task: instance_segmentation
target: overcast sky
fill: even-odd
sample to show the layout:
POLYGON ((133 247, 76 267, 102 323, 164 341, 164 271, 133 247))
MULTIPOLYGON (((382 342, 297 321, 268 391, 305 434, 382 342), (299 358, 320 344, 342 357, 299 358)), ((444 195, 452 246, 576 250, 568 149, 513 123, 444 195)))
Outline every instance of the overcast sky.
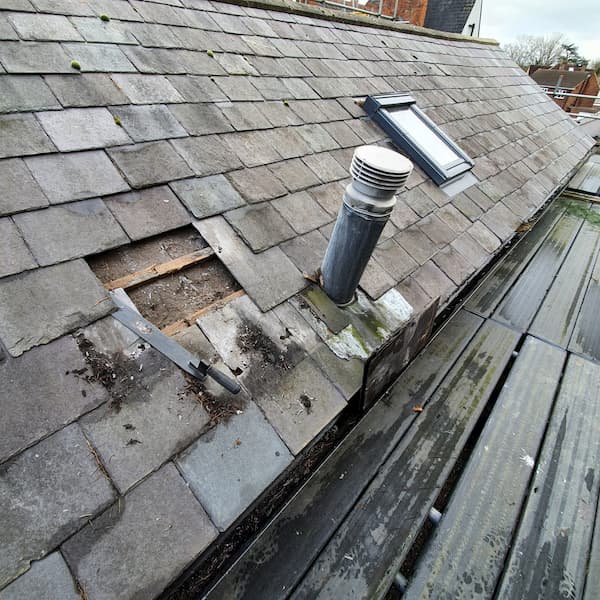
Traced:
POLYGON ((581 54, 591 60, 600 58, 600 0, 571 0, 564 2, 557 0, 483 0, 483 10, 481 36, 493 38, 502 43, 511 42, 517 35, 540 35, 557 32, 562 33, 578 46, 581 54))

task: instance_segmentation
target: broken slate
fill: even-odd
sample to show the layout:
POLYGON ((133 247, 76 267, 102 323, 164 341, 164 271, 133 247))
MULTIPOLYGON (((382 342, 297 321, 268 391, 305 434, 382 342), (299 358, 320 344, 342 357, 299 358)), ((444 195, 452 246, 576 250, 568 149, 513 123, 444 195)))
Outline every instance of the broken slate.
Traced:
POLYGON ((100 284, 86 263, 81 259, 27 272, 0 280, 0 338, 11 355, 18 356, 33 346, 44 344, 105 315, 112 310, 113 306, 105 290, 100 284))

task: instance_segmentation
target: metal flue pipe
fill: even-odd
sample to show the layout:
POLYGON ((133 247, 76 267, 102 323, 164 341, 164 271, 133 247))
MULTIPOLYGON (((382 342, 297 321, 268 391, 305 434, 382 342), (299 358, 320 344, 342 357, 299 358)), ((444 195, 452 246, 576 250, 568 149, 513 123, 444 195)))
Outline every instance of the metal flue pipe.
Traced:
POLYGON ((363 272, 396 203, 395 193, 405 183, 413 168, 412 162, 396 152, 379 146, 370 145, 357 148, 352 159, 350 170, 353 180, 346 188, 341 206, 331 238, 328 245, 321 269, 324 290, 335 303, 341 306, 351 303, 363 272))

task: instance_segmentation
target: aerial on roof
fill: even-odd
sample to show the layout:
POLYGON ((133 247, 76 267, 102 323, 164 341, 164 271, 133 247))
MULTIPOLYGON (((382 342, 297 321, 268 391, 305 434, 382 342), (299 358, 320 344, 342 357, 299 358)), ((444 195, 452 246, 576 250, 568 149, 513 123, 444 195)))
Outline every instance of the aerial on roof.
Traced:
POLYGON ((425 342, 434 317, 568 179, 594 142, 494 44, 280 1, 231 4, 201 0, 0 0, 0 344, 0 471, 0 532, 0 593, 15 596, 46 577, 74 593, 72 576, 88 598, 155 597, 223 531, 243 517, 261 493, 329 426, 359 391, 368 405, 425 342), (417 165, 399 194, 395 208, 362 278, 356 301, 346 309, 337 308, 318 287, 318 271, 347 185, 354 149, 365 144, 392 145, 385 132, 365 114, 366 96, 407 92, 427 117, 473 161, 474 184, 460 192, 443 190, 417 165), (213 362, 243 387, 234 398, 212 381, 191 378, 110 315, 116 308, 108 292, 118 290, 147 319, 195 355, 213 362), (155 553, 156 543, 171 551, 155 553))

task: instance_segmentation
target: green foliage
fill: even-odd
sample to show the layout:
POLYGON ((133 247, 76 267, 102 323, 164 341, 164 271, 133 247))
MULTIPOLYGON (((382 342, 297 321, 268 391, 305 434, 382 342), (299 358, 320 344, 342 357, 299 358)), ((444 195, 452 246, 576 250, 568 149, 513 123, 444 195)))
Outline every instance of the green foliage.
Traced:
POLYGON ((113 118, 116 125, 120 127, 123 127, 122 123, 119 117, 115 115, 114 114, 113 118))
POLYGON ((81 66, 79 62, 75 60, 72 61, 70 66, 74 69, 79 71, 81 70, 81 66))
POLYGON ((213 57, 214 56, 214 52, 211 50, 207 50, 207 54, 209 57, 213 57))
POLYGON ((101 16, 100 14, 100 19, 105 22, 109 22, 110 20, 110 19, 107 14, 102 14, 101 16))

